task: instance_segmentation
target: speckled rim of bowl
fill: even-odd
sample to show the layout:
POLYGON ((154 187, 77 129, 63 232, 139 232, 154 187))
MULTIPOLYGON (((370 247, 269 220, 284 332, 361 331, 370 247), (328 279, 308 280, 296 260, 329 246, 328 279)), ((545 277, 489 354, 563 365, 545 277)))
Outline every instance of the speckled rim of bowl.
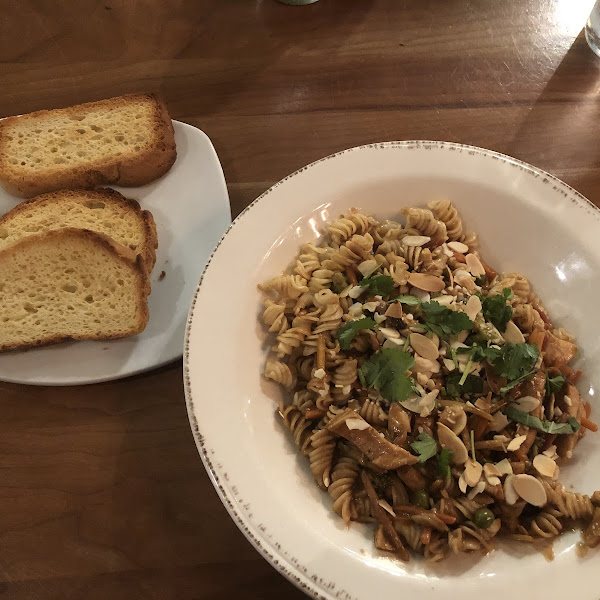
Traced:
MULTIPOLYGON (((311 576, 306 572, 300 573, 297 565, 291 564, 281 553, 281 547, 277 542, 270 542, 280 553, 276 557, 263 542, 264 537, 257 527, 247 521, 231 499, 221 481, 224 475, 210 457, 211 450, 205 446, 204 438, 194 413, 194 402, 191 392, 189 361, 189 344, 192 320, 197 299, 203 280, 215 254, 225 238, 253 207, 286 181, 324 161, 352 152, 373 148, 412 148, 458 150, 502 161, 527 173, 536 178, 542 178, 543 183, 552 183, 554 189, 588 212, 592 216, 600 222, 600 209, 576 190, 555 176, 528 163, 496 151, 454 142, 421 140, 406 140, 404 141, 390 141, 367 144, 346 149, 319 159, 295 171, 276 183, 259 196, 238 215, 225 232, 211 254, 200 278, 189 310, 185 333, 183 355, 183 367, 184 389, 188 416, 198 451, 212 483, 227 511, 240 530, 254 547, 276 569, 291 582, 304 592, 319 600, 340 600, 339 591, 335 596, 330 594, 327 583, 316 576, 311 576)), ((345 600, 355 599, 347 591, 341 590, 345 600)), ((232 486, 231 482, 227 480, 227 486, 232 486)))

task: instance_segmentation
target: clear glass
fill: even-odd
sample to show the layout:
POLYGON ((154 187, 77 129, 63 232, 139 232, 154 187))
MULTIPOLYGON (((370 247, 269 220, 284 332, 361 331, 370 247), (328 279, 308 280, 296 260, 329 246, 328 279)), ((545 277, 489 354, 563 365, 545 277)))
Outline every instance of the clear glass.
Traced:
POLYGON ((592 10, 585 26, 585 34, 588 44, 595 54, 600 57, 600 0, 597 1, 592 10))

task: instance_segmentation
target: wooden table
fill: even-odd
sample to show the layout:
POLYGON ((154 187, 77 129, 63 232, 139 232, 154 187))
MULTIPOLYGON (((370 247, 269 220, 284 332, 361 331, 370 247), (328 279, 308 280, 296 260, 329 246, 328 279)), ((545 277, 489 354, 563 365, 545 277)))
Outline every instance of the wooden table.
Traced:
MULTIPOLYGON (((72 104, 135 91, 157 91, 166 98, 172 116, 202 128, 212 139, 224 167, 234 216, 272 183, 307 163, 341 149, 374 141, 412 139, 449 140, 491 148, 530 162, 560 177, 594 201, 600 199, 600 146, 598 142, 600 61, 587 47, 581 29, 594 0, 502 0, 324 0, 306 7, 285 6, 273 0, 114 0, 65 2, 58 0, 5 0, 0 11, 0 116, 72 104)), ((184 402, 180 361, 152 373, 113 383, 74 388, 38 388, 0 383, 0 596, 13 599, 275 599, 304 597, 257 554, 225 513, 204 471, 189 429, 184 402)))

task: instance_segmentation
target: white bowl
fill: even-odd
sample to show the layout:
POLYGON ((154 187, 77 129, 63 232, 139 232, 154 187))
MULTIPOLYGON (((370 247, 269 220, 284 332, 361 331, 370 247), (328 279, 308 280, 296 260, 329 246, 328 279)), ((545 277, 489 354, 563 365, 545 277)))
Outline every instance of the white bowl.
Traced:
MULTIPOLYGON (((580 559, 575 550, 578 533, 568 533, 556 542, 554 563, 520 543, 504 543, 489 556, 460 555, 436 567, 416 558, 406 564, 374 549, 371 527, 354 524, 348 530, 332 511, 329 497, 315 487, 305 458, 299 455, 274 414, 279 390, 261 379, 266 350, 265 335, 257 319, 261 307, 256 285, 277 274, 293 259, 301 243, 316 239, 323 225, 354 205, 382 218, 396 218, 402 205, 423 205, 434 198, 446 196, 458 207, 468 227, 480 234, 483 258, 498 270, 520 271, 531 280, 554 321, 576 335, 582 349, 578 364, 585 372, 580 388, 592 401, 600 371, 596 274, 600 273, 600 211, 576 191, 547 173, 499 153, 453 143, 408 141, 377 144, 350 149, 315 162, 279 182, 248 207, 231 226, 214 253, 201 280, 190 312, 184 350, 184 377, 189 416, 200 455, 227 510, 250 541, 282 573, 315 598, 366 600, 386 595, 423 600, 450 596, 467 600, 505 600, 508 596, 549 599, 576 596, 581 600, 597 600, 600 584, 597 550, 580 559)), ((578 447, 573 462, 562 470, 561 480, 588 494, 600 488, 600 436, 588 435, 578 447)))

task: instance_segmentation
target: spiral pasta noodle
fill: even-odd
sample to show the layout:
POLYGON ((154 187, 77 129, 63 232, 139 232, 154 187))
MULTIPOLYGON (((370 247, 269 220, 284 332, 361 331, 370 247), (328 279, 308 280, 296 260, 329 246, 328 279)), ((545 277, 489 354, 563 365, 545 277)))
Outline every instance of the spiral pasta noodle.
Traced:
POLYGON ((403 208, 406 224, 378 220, 353 209, 330 224, 318 243, 304 244, 286 271, 258 287, 265 295, 259 318, 272 342, 263 375, 283 387, 289 398, 278 408, 281 420, 302 455, 306 456, 315 484, 329 497, 333 511, 348 525, 356 521, 372 525, 374 547, 406 561, 410 551, 436 563, 454 554, 491 552, 496 536, 529 543, 553 539, 577 522, 585 527, 584 537, 592 546, 600 542, 598 534, 600 491, 591 496, 566 490, 559 482, 558 462, 568 460, 586 433, 598 430, 591 418, 591 407, 576 386, 580 373, 569 366, 578 348, 571 333, 553 324, 527 278, 516 272, 498 274, 480 258, 478 236, 467 231, 455 207, 445 198, 424 207, 403 208))

